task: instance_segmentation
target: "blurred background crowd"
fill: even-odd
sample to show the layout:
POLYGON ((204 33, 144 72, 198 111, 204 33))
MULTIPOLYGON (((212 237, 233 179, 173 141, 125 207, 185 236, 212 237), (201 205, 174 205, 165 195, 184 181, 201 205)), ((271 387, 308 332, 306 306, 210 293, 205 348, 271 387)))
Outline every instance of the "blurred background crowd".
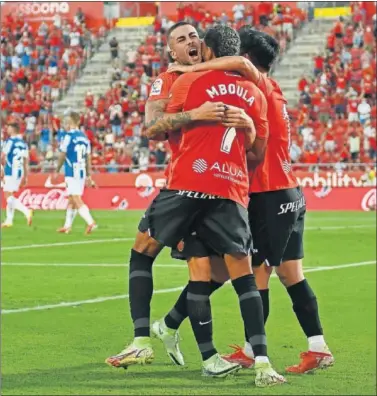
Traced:
MULTIPOLYGON (((48 171, 57 159, 59 142, 63 133, 62 112, 58 112, 57 103, 70 93, 101 46, 107 45, 110 82, 107 90, 99 93, 88 90, 82 99, 81 114, 81 127, 91 142, 93 149, 92 162, 97 172, 152 170, 165 165, 170 158, 167 144, 151 142, 146 138, 144 125, 145 107, 150 88, 157 75, 167 69, 166 32, 177 20, 185 20, 195 24, 201 36, 213 24, 227 24, 237 29, 247 23, 272 35, 279 41, 281 49, 280 61, 300 34, 301 29, 313 19, 312 9, 295 9, 272 2, 263 2, 257 6, 234 3, 232 11, 215 14, 189 3, 178 5, 175 20, 162 16, 156 16, 144 39, 136 49, 120 52, 119 43, 110 26, 87 28, 86 14, 79 9, 71 21, 56 14, 52 23, 41 22, 38 26, 31 26, 25 22, 21 13, 7 15, 1 29, 1 140, 6 139, 6 122, 17 121, 30 148, 30 161, 33 171, 48 171)), ((312 72, 297 77, 298 101, 288 103, 292 127, 291 158, 294 163, 314 167, 320 163, 341 169, 345 164, 372 163, 376 161, 376 15, 368 19, 360 2, 352 2, 352 16, 338 18, 334 23, 323 48, 311 56, 312 72)))

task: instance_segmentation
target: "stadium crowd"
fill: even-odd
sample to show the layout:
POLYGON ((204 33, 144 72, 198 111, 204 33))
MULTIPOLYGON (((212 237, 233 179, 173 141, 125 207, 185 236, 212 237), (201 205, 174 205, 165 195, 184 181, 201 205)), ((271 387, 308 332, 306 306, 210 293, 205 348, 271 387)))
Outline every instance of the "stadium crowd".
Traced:
MULTIPOLYGON (((312 164, 318 163, 371 162, 376 158, 376 89, 375 80, 376 60, 376 22, 366 21, 356 4, 351 20, 337 20, 327 40, 327 48, 314 57, 313 76, 303 76, 298 83, 300 98, 298 105, 289 111, 292 121, 292 134, 291 155, 293 162, 312 164)), ((84 14, 79 11, 73 21, 64 21, 57 14, 52 25, 42 23, 35 30, 22 20, 22 15, 9 16, 1 31, 1 97, 2 139, 6 138, 4 122, 17 120, 30 147, 30 164, 37 170, 49 170, 56 160, 59 140, 63 132, 60 118, 54 113, 54 103, 64 95, 79 75, 108 32, 105 28, 93 32, 86 28, 84 14)), ((143 132, 145 105, 152 83, 159 73, 166 70, 169 62, 165 32, 175 21, 157 16, 149 34, 136 51, 129 51, 122 58, 116 39, 110 40, 109 45, 112 61, 111 83, 108 91, 96 98, 89 90, 84 99, 85 110, 81 114, 81 127, 87 135, 93 147, 92 164, 100 171, 111 172, 133 169, 149 170, 165 165, 169 158, 169 151, 164 143, 149 142, 143 132)), ((225 23, 237 29, 244 24, 252 24, 258 29, 275 36, 280 44, 282 57, 307 19, 306 12, 264 2, 257 7, 235 4, 231 13, 213 15, 201 8, 195 8, 190 4, 178 7, 176 20, 187 20, 196 26, 200 35, 212 24, 225 23)))

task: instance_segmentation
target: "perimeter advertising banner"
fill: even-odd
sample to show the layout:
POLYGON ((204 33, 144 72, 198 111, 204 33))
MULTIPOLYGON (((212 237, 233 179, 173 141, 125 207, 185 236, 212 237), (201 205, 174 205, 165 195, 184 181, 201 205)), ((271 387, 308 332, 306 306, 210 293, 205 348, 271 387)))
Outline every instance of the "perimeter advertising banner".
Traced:
POLYGON ((64 19, 72 20, 79 9, 83 12, 87 20, 87 25, 90 27, 95 26, 103 20, 104 16, 104 6, 103 2, 97 1, 89 2, 59 1, 27 2, 7 1, 1 5, 1 22, 4 22, 9 14, 10 14, 14 17, 22 13, 22 19, 30 23, 34 23, 43 21, 48 22, 52 22, 55 14, 59 14, 64 19))
MULTIPOLYGON (((360 210, 367 211, 376 207, 376 197, 375 180, 365 179, 365 174, 358 172, 343 173, 329 172, 314 173, 298 172, 296 174, 300 183, 303 187, 307 202, 308 210, 360 210)), ((94 178, 99 188, 86 188, 84 199, 91 209, 118 210, 131 210, 136 209, 145 210, 165 183, 164 173, 156 173, 143 173, 135 174, 129 173, 103 174, 95 174, 94 178)), ((17 194, 21 201, 28 207, 39 210, 63 210, 67 208, 68 201, 63 177, 52 182, 49 174, 30 174, 28 186, 17 194)), ((5 207, 4 199, 1 206, 5 207)))

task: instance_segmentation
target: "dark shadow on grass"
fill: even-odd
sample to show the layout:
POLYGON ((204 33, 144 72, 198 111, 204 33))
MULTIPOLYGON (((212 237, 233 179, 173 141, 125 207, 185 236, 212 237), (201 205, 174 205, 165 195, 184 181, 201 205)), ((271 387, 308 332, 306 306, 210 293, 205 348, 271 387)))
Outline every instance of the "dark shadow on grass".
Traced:
POLYGON ((149 366, 133 366, 126 370, 112 368, 100 363, 90 363, 66 368, 53 368, 45 370, 35 370, 27 373, 17 374, 3 374, 2 379, 2 390, 4 394, 15 395, 17 391, 29 394, 51 394, 61 389, 61 395, 66 395, 69 389, 71 394, 85 395, 85 391, 89 389, 100 396, 102 391, 107 390, 106 395, 109 391, 115 394, 127 394, 132 395, 133 391, 138 394, 156 394, 156 389, 163 394, 164 390, 176 390, 180 394, 190 394, 194 386, 209 390, 221 387, 233 395, 240 386, 252 386, 254 377, 250 372, 243 371, 235 376, 224 379, 203 378, 199 369, 190 369, 186 367, 177 367, 157 363, 149 366))

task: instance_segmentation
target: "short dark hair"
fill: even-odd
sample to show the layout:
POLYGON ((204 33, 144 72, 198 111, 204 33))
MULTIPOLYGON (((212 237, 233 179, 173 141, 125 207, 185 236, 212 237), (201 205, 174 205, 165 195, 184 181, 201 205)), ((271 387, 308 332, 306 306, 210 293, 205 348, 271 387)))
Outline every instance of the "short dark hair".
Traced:
POLYGON ((270 71, 273 64, 279 55, 280 51, 279 43, 271 36, 263 32, 255 30, 249 25, 244 25, 239 31, 241 42, 241 55, 247 54, 253 64, 260 67, 268 72, 270 71))
POLYGON ((234 56, 239 55, 241 43, 239 35, 236 30, 232 28, 225 25, 217 25, 213 27, 208 29, 204 37, 204 42, 206 46, 212 49, 214 53, 217 58, 227 56, 234 56))
POLYGON ((12 123, 8 123, 8 126, 10 126, 15 129, 16 132, 18 133, 20 131, 20 127, 18 123, 14 122, 10 122, 12 123))
POLYGON ((179 21, 169 28, 167 32, 167 40, 171 39, 170 38, 171 33, 178 28, 182 26, 188 25, 193 26, 191 23, 184 21, 179 21))

